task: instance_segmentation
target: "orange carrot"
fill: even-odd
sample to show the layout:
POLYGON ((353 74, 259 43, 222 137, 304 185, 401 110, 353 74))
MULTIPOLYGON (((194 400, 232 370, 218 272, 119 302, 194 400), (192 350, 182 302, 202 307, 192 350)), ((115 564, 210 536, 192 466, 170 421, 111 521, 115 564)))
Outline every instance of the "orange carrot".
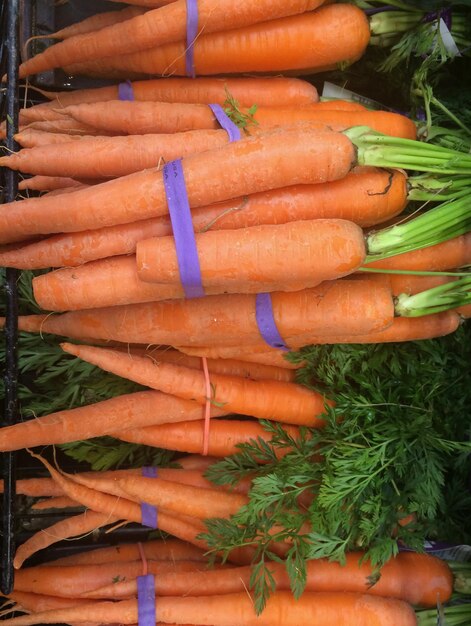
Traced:
POLYGON ((30 508, 35 511, 43 510, 60 509, 81 507, 81 505, 67 496, 59 496, 57 497, 49 498, 40 501, 33 504, 30 508))
POLYGON ((68 188, 80 187, 81 183, 78 181, 71 178, 61 177, 39 176, 34 176, 19 182, 19 190, 28 189, 42 191, 48 190, 46 191, 68 188))
MULTIPOLYGON (((20 64, 20 78, 57 67, 62 67, 74 63, 129 53, 172 42, 186 40, 186 0, 177 0, 171 4, 145 13, 124 22, 107 27, 97 32, 82 34, 51 46, 42 53, 20 64)), ((305 11, 314 9, 321 4, 321 0, 259 0, 255 8, 252 2, 228 0, 201 0, 198 6, 198 25, 208 33, 237 28, 275 18, 296 14, 301 14, 305 11)))
POLYGON ((233 358, 242 359, 250 363, 275 366, 291 370, 292 371, 302 367, 302 363, 295 364, 291 363, 284 358, 285 354, 278 349, 267 346, 264 348, 255 348, 251 347, 245 349, 233 346, 229 347, 188 347, 178 346, 177 349, 185 354, 192 356, 211 358, 218 359, 233 358))
MULTIPOLYGON (((15 574, 14 591, 32 592, 52 595, 58 597, 74 598, 109 584, 114 580, 126 578, 134 579, 142 573, 143 565, 141 559, 131 561, 120 561, 113 563, 69 565, 70 566, 44 565, 21 569, 15 574)), ((156 561, 148 560, 149 573, 155 574, 177 572, 201 572, 207 570, 207 566, 204 562, 181 561, 156 561)))
MULTIPOLYGON (((416 626, 417 622, 414 611, 410 605, 402 601, 389 598, 376 597, 365 593, 339 592, 306 592, 297 601, 289 591, 275 592, 269 599, 262 615, 256 616, 251 596, 245 591, 240 593, 210 596, 176 597, 161 597, 157 603, 158 619, 166 623, 181 623, 198 621, 200 625, 231 626, 236 623, 240 626, 298 626, 303 623, 311 623, 317 626, 393 626, 416 626)), ((137 620, 137 599, 114 602, 97 602, 83 607, 44 612, 33 616, 22 616, 7 621, 7 626, 28 626, 38 623, 49 623, 91 621, 106 623, 118 622, 122 624, 134 624, 137 620)))
MULTIPOLYGON (((138 544, 134 543, 128 544, 119 544, 76 554, 54 560, 54 565, 68 565, 95 564, 131 560, 135 560, 141 557, 138 544)), ((207 560, 202 551, 194 546, 176 539, 168 538, 164 540, 153 540, 142 542, 141 545, 145 556, 149 559, 161 561, 170 561, 189 560, 206 562, 207 560)))
MULTIPOLYGON (((300 70, 311 73, 335 69, 339 62, 349 64, 357 60, 363 55, 370 38, 368 21, 363 12, 353 5, 337 4, 322 7, 318 10, 280 19, 273 15, 270 21, 239 28, 234 25, 233 30, 210 33, 206 31, 195 41, 194 52, 195 71, 199 76, 219 74, 262 73, 279 73, 300 70)), ((103 77, 120 78, 131 73, 158 75, 185 75, 185 40, 183 36, 178 42, 151 48, 139 52, 82 63, 78 62, 66 68, 67 72, 103 77)))
MULTIPOLYGON (((286 224, 255 226, 242 229, 201 233, 195 235, 203 287, 219 287, 221 293, 255 292, 272 291, 284 285, 284 290, 291 290, 293 282, 309 287, 327 280, 332 280, 350 274, 363 264, 366 253, 363 230, 350 221, 329 219, 290 222, 286 224), (238 285, 247 284, 241 291, 238 285)), ((174 238, 170 236, 150 239, 137 242, 136 257, 138 276, 142 281, 176 285, 181 285, 180 273, 174 238)))
MULTIPOLYGON (((318 101, 317 89, 308 82, 297 78, 279 77, 271 77, 243 78, 239 77, 203 78, 169 78, 154 80, 137 81, 132 83, 135 101, 153 101, 208 104, 212 103, 225 104, 228 91, 240 105, 249 107, 256 103, 261 106, 286 105, 303 105, 318 101)), ((37 105, 20 111, 20 119, 31 121, 41 119, 44 110, 81 103, 114 100, 118 99, 118 85, 99 88, 61 92, 42 92, 46 97, 50 98, 50 102, 37 105)))
MULTIPOLYGON (((304 184, 340 179, 348 173, 355 159, 353 145, 344 134, 315 129, 307 124, 290 128, 274 129, 266 134, 241 140, 216 149, 189 156, 182 161, 190 207, 196 207, 249 193, 283 187, 289 184, 304 184), (217 182, 208 186, 208 180, 217 182)), ((36 234, 56 232, 72 232, 165 215, 168 211, 164 190, 163 174, 156 168, 137 173, 69 194, 67 205, 59 198, 30 199, 22 202, 6 204, 0 216, 0 243, 22 240, 36 234)))
MULTIPOLYGON (((321 416, 325 411, 326 398, 299 385, 277 381, 254 381, 238 377, 219 374, 213 374, 210 379, 213 390, 212 402, 223 407, 226 411, 289 423, 319 427, 324 423, 321 416)), ((173 395, 194 400, 203 405, 207 402, 204 373, 168 363, 155 363, 146 358, 124 354, 114 350, 63 343, 61 347, 66 351, 100 367, 105 370, 173 395)))
MULTIPOLYGON (((362 553, 354 552, 346 554, 346 563, 342 565, 322 559, 317 559, 307 562, 307 576, 305 592, 325 592, 335 589, 345 592, 366 592, 372 595, 395 598, 422 607, 436 607, 437 599, 444 603, 450 599, 453 588, 453 575, 446 562, 430 555, 413 553, 401 553, 389 561, 382 567, 379 579, 375 584, 371 584, 373 569, 367 561, 359 564, 362 553)), ((222 570, 188 573, 183 574, 179 573, 165 572, 156 580, 155 591, 158 596, 208 596, 240 592, 250 588, 251 567, 246 566, 222 570)), ((87 593, 86 598, 103 599, 132 597, 137 595, 137 584, 135 580, 128 580, 87 593)), ((289 590, 291 585, 284 563, 271 563, 269 569, 275 581, 277 590, 289 590)))
MULTIPOLYGON (((254 295, 230 294, 223 296, 209 296, 199 299, 147 303, 70 312, 59 316, 27 316, 19 320, 21 329, 83 339, 84 337, 120 341, 126 343, 138 343, 162 345, 233 346, 247 345, 248 353, 256 344, 266 351, 267 345, 261 338, 256 318, 256 299, 254 295), (211 327, 200 325, 203 319, 212 319, 211 327)), ((294 337, 315 331, 316 336, 339 334, 339 328, 345 334, 362 334, 379 331, 390 325, 394 314, 390 291, 383 285, 359 281, 329 281, 313 289, 287 293, 281 292, 271 293, 275 321, 282 337, 287 341, 294 337)))
POLYGON ((218 148, 230 142, 225 130, 219 130, 197 130, 171 134, 113 137, 91 137, 62 144, 53 144, 30 148, 0 158, 0 165, 31 174, 50 176, 72 176, 76 178, 109 178, 122 176, 148 168, 155 167, 160 163, 175 160, 195 153, 218 148))
MULTIPOLYGON (((210 374, 227 374, 234 375, 255 380, 278 380, 286 382, 293 382, 295 377, 294 372, 288 369, 274 366, 249 363, 242 360, 228 359, 208 359, 207 363, 210 374)), ((130 354, 137 354, 141 356, 146 356, 152 360, 172 363, 193 369, 202 369, 202 365, 201 358, 186 355, 176 350, 168 349, 150 348, 139 350, 135 348, 130 349, 130 354)))
MULTIPOLYGON (((202 451, 203 447, 204 421, 186 422, 126 430, 113 433, 113 436, 123 441, 153 446, 182 452, 197 453, 202 451)), ((212 421, 209 440, 209 454, 216 457, 229 456, 238 452, 237 445, 259 438, 265 441, 271 441, 271 435, 259 424, 253 421, 231 420, 216 419, 212 421)), ((290 435, 296 438, 298 433, 296 427, 285 425, 284 427, 290 435)))
MULTIPOLYGON (((202 129, 219 129, 220 125, 210 108, 204 104, 153 102, 130 102, 115 100, 104 102, 78 104, 59 109, 62 113, 85 125, 109 131, 137 135, 152 133, 171 133, 202 129)), ((316 113, 336 110, 349 111, 367 111, 362 105, 339 100, 331 102, 319 102, 301 106, 290 106, 258 107, 253 117, 257 125, 249 125, 249 134, 261 127, 296 123, 302 121, 317 121, 316 113)), ((364 125, 369 125, 368 120, 374 120, 375 116, 366 116, 364 125)), ((241 108, 242 113, 249 114, 249 109, 241 108)), ((326 123, 322 115, 321 122, 326 123)), ((323 116, 328 120, 328 116, 323 116)))
POLYGON ((24 148, 30 148, 54 144, 70 143, 72 141, 81 141, 85 136, 81 135, 68 135, 64 133, 54 133, 37 130, 30 128, 25 128, 14 136, 16 142, 24 148))
MULTIPOLYGON (((113 11, 98 13, 71 25, 59 30, 52 34, 47 36, 47 38, 64 39, 81 34, 93 32, 114 24, 120 23, 139 15, 144 14, 147 9, 142 6, 130 6, 118 11, 113 11)), ((141 0, 135 4, 145 5, 145 0, 141 0)), ((132 2, 127 3, 132 5, 132 2)))
MULTIPOLYGON (((298 220, 337 218, 350 220, 361 226, 368 226, 385 221, 401 212, 407 203, 406 177, 398 170, 388 171, 371 167, 357 167, 345 177, 336 181, 311 185, 299 185, 256 194, 199 208, 192 211, 193 224, 196 232, 205 232, 209 230, 240 228, 270 223, 277 224, 298 220)), ((170 235, 172 231, 169 218, 153 218, 146 220, 89 231, 58 235, 6 252, 0 252, 0 265, 27 269, 80 265, 86 262, 115 255, 135 253, 137 241, 158 236, 170 235)))
MULTIPOLYGON (((116 397, 94 404, 58 412, 25 422, 21 422, 0 429, 0 450, 4 451, 36 446, 70 442, 107 434, 112 431, 124 427, 132 428, 133 424, 142 426, 169 421, 185 421, 193 419, 197 420, 201 419, 201 408, 196 402, 186 401, 160 393, 145 391, 116 397)), ((213 416, 226 414, 215 406, 211 411, 213 416)))
POLYGON ((94 511, 87 511, 84 513, 63 519, 44 530, 39 531, 22 544, 17 548, 14 560, 14 568, 19 569, 27 558, 28 558, 38 551, 46 548, 61 540, 87 534, 102 526, 114 523, 118 520, 109 513, 105 514, 98 513, 94 511))
POLYGON ((466 265, 471 263, 471 233, 467 233, 463 235, 436 245, 395 256, 379 261, 375 261, 364 266, 379 269, 398 270, 435 271, 444 271, 466 265))
POLYGON ((82 598, 62 598, 54 596, 18 591, 13 591, 8 597, 16 602, 19 610, 23 610, 30 613, 36 613, 55 609, 59 609, 71 606, 84 605, 93 601, 82 598))

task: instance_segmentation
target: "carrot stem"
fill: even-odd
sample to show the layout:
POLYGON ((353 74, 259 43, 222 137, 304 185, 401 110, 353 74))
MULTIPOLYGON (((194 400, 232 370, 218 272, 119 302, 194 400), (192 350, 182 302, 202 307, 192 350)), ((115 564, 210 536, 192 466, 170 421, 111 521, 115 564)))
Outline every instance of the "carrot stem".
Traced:
POLYGON ((426 172, 434 172, 440 174, 471 174, 471 156, 461 152, 426 143, 413 140, 387 136, 363 126, 356 126, 343 132, 357 148, 357 158, 358 164, 390 168, 398 168, 426 172))
POLYGON ((447 626, 466 626, 470 623, 471 617, 471 603, 451 606, 447 606, 443 611, 446 622, 439 621, 439 613, 440 609, 426 610, 422 610, 416 611, 417 623, 418 626, 435 626, 439 623, 446 623, 447 626))
POLYGON ((370 234, 367 238, 368 253, 366 263, 373 262, 410 251, 434 245, 468 232, 471 228, 471 212, 469 207, 471 199, 471 193, 453 200, 448 200, 421 215, 409 221, 391 226, 370 234))
POLYGON ((404 317, 416 317, 444 311, 471 303, 471 277, 467 276, 456 280, 422 292, 411 296, 410 295, 402 294, 396 298, 395 307, 396 315, 404 317))
POLYGON ((443 201, 451 199, 456 199, 458 196, 466 194, 471 186, 471 178, 458 176, 447 178, 432 176, 428 174, 423 174, 410 177, 407 182, 408 186, 408 199, 412 201, 443 201))
POLYGON ((467 562, 460 562, 453 561, 447 562, 454 575, 454 583, 453 588, 455 592, 462 594, 471 595, 471 563, 467 562))

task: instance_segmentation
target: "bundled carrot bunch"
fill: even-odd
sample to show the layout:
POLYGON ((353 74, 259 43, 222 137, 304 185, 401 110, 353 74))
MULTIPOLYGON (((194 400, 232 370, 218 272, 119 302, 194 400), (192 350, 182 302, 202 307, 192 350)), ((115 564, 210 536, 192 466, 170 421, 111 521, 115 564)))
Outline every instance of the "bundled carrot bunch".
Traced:
MULTIPOLYGON (((314 622, 342 624, 413 625, 418 620, 408 603, 429 607, 450 597, 453 575, 443 564, 426 556, 402 554, 383 568, 380 583, 366 585, 377 572, 365 555, 349 553, 347 568, 323 560, 309 565, 304 594, 295 602, 287 590, 294 587, 285 569, 290 541, 269 541, 272 598, 259 618, 245 590, 258 584, 250 565, 260 553, 245 540, 229 552, 230 566, 207 571, 205 523, 209 518, 229 519, 250 502, 251 475, 231 489, 213 484, 203 476, 217 458, 233 455, 240 445, 254 440, 274 461, 300 448, 308 433, 323 428, 334 402, 329 392, 319 392, 295 382, 297 366, 284 358, 284 352, 310 344, 379 343, 438 337, 456 331, 471 302, 469 277, 454 278, 471 261, 470 154, 417 142, 414 122, 400 114, 368 110, 352 102, 319 102, 315 88, 296 78, 163 78, 50 96, 51 101, 20 111, 19 152, 0 158, 0 165, 32 175, 20 187, 49 193, 5 205, 0 216, 0 265, 25 269, 57 268, 33 279, 34 299, 45 314, 19 317, 20 330, 68 337, 61 347, 67 353, 145 388, 77 409, 66 409, 0 429, 0 451, 79 441, 103 435, 196 455, 182 460, 180 469, 160 469, 157 478, 132 471, 67 475, 41 459, 52 476, 37 483, 19 482, 25 494, 53 497, 38 507, 86 507, 85 512, 66 519, 33 537, 17 549, 15 566, 58 540, 122 521, 157 527, 195 547, 170 542, 172 563, 164 564, 151 552, 143 569, 155 576, 159 623, 195 623, 211 626, 314 622), (394 579, 396 569, 405 571, 417 557, 433 581, 417 590, 394 579), (270 446, 276 434, 258 421, 277 423, 290 443, 281 450, 270 446), (435 205, 418 215, 402 214, 410 199, 435 205)), ((125 78, 147 75, 296 71, 322 71, 338 63, 350 63, 362 54, 370 36, 365 15, 353 5, 267 0, 261 3, 199 0, 198 36, 188 40, 186 1, 156 2, 94 17, 54 35, 63 40, 23 63, 21 77, 59 66, 72 73, 125 78), (335 29, 335 44, 322 42, 335 29)), ((70 562, 21 570, 12 600, 32 615, 11 619, 11 626, 53 622, 142 624, 136 597, 142 565, 133 547, 123 563, 88 561, 86 555, 70 562), (30 580, 45 576, 48 594, 64 598, 31 598, 30 580)), ((306 491, 306 508, 315 496, 306 491)))

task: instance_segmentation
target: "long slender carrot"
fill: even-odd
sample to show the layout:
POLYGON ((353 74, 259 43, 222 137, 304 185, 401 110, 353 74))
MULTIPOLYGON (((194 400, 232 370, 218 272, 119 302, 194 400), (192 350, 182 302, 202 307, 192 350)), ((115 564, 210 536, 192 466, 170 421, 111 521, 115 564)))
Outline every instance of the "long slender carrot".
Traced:
MULTIPOLYGON (((194 48, 194 62, 196 74, 200 76, 217 74, 264 73, 279 73, 300 70, 312 73, 335 69, 339 62, 349 64, 359 59, 363 54, 369 41, 369 26, 364 14, 353 5, 336 4, 321 7, 317 10, 290 17, 275 19, 275 15, 266 22, 222 32, 204 33, 196 40, 194 48)), ((158 75, 185 75, 185 48, 184 37, 177 42, 134 53, 82 63, 76 63, 66 68, 67 72, 103 77, 119 78, 131 73, 158 75)))
POLYGON ((63 509, 81 507, 81 505, 67 496, 59 496, 55 497, 49 498, 39 501, 31 505, 31 510, 35 511, 57 509, 63 509))
MULTIPOLYGON (((170 561, 189 560, 206 562, 208 558, 204 556, 203 551, 188 543, 176 539, 169 538, 162 540, 151 540, 140 543, 145 556, 149 559, 163 561, 170 561)), ((120 560, 135 560, 140 558, 140 551, 137 543, 129 543, 125 544, 119 544, 107 547, 79 553, 53 560, 54 565, 68 565, 95 564, 119 561, 120 560)))
POLYGON ((59 189, 80 187, 81 183, 73 178, 62 177, 38 176, 34 176, 19 182, 19 190, 28 189, 42 191, 50 191, 59 189))
POLYGON ((294 364, 285 359, 285 354, 281 353, 279 349, 266 346, 266 348, 255 348, 251 347, 246 349, 238 347, 192 347, 178 346, 177 349, 183 353, 192 356, 220 359, 226 358, 224 354, 231 355, 229 358, 233 358, 242 359, 251 363, 258 364, 271 365, 288 369, 292 371, 301 368, 302 364, 294 364))
MULTIPOLYGON (((116 397, 94 404, 57 412, 26 422, 21 422, 0 429, 0 449, 4 451, 36 446, 70 442, 107 434, 113 430, 136 425, 149 425, 166 421, 184 421, 201 419, 201 408, 197 402, 186 401, 160 393, 145 391, 116 397)), ((214 416, 225 414, 220 408, 214 406, 210 413, 214 416)))
POLYGON ((38 551, 46 548, 61 540, 90 533, 96 529, 118 521, 110 513, 104 514, 88 510, 81 514, 63 519, 44 530, 40 530, 17 548, 14 560, 14 568, 19 569, 27 558, 28 558, 38 551))
MULTIPOLYGON (((121 580, 125 578, 134 579, 142 573, 143 565, 141 559, 131 561, 122 561, 99 564, 87 564, 60 566, 52 564, 20 569, 15 576, 14 591, 32 592, 60 597, 73 598, 107 585, 112 584, 113 580, 121 580)), ((182 560, 178 561, 158 561, 148 560, 149 573, 155 574, 177 572, 190 572, 205 571, 207 567, 206 563, 182 560)))
MULTIPOLYGON (((156 619, 168 624, 173 622, 182 623, 196 621, 201 625, 230 626, 236 623, 240 626, 298 626, 303 623, 312 623, 318 626, 329 626, 333 623, 337 626, 416 626, 417 622, 414 611, 409 604, 399 600, 372 596, 364 593, 340 592, 306 592, 297 601, 287 590, 274 593, 268 601, 265 609, 261 615, 256 616, 251 596, 244 591, 240 593, 210 596, 176 597, 160 597, 156 610, 156 619)), ((137 600, 127 600, 115 602, 98 602, 78 608, 72 608, 40 613, 34 616, 23 616, 5 621, 8 626, 28 626, 39 623, 47 623, 93 621, 105 623, 119 622, 123 624, 134 624, 137 620, 137 600)))
MULTIPOLYGON (((213 390, 212 402, 224 407, 226 411, 289 423, 319 427, 324 423, 321 416, 325 411, 326 398, 299 385, 277 381, 254 381, 238 377, 219 374, 213 374, 210 379, 213 390)), ((98 366, 105 370, 135 381, 183 398, 192 399, 203 405, 207 402, 204 373, 168 363, 155 363, 143 357, 131 356, 112 350, 87 346, 81 346, 65 343, 60 345, 66 351, 98 366)))
MULTIPOLYGON (((113 436, 123 441, 159 447, 182 452, 197 453, 203 451, 204 421, 197 421, 128 430, 123 430, 113 433, 113 436)), ((261 425, 254 421, 228 420, 217 419, 212 421, 209 440, 209 454, 216 457, 222 457, 234 454, 238 451, 237 445, 259 438, 265 441, 271 441, 271 435, 263 429, 261 425)), ((296 427, 285 425, 284 427, 295 438, 298 433, 296 427)))
POLYGON ((91 137, 62 144, 53 144, 31 148, 23 149, 16 153, 0 158, 0 167, 4 166, 30 174, 82 178, 109 178, 118 177, 149 168, 156 167, 159 163, 175 160, 195 153, 218 148, 230 142, 225 130, 196 130, 171 134, 113 137, 91 137))
MULTIPOLYGON (((201 129, 216 129, 220 126, 209 108, 201 104, 179 104, 144 102, 135 103, 115 101, 104 103, 85 104, 66 107, 62 112, 75 119, 81 124, 114 132, 141 135, 149 133, 170 133, 201 129)), ((300 107, 258 107, 253 117, 257 126, 249 126, 249 132, 262 128, 306 122, 317 122, 331 126, 336 130, 344 130, 349 127, 364 125, 385 134, 412 139, 416 139, 416 126, 409 118, 395 113, 380 111, 367 111, 364 107, 335 102, 322 102, 300 107)))
MULTIPOLYGON (((115 132, 140 135, 150 133, 170 133, 201 129, 219 129, 220 125, 210 108, 206 104, 153 102, 148 101, 136 102, 128 102, 116 100, 105 102, 78 104, 59 109, 61 113, 89 126, 115 132)), ((300 121, 315 121, 315 112, 328 110, 367 111, 362 105, 340 100, 338 101, 318 102, 301 106, 293 106, 257 107, 255 114, 251 114, 257 125, 248 128, 249 135, 260 126, 270 126, 294 123, 300 121)), ((242 108, 241 113, 248 115, 250 110, 242 108)))
MULTIPOLYGON (((48 332, 68 337, 105 339, 133 343, 143 343, 161 345, 194 345, 199 346, 232 345, 240 347, 241 343, 252 346, 259 345, 266 350, 266 344, 261 338, 256 318, 256 296, 230 294, 223 296, 208 296, 203 299, 181 300, 149 303, 71 312, 58 316, 29 316, 20 319, 21 328, 25 330, 48 332), (212 319, 210 327, 200 325, 203 319, 212 319)), ((314 329, 317 336, 338 334, 340 328, 344 334, 361 334, 380 330, 390 325, 393 318, 393 304, 389 289, 383 285, 359 281, 329 281, 313 289, 287 293, 277 292, 272 294, 274 317, 281 335, 287 341, 291 338, 309 333, 314 329)))
MULTIPOLYGON (((21 64, 19 72, 21 78, 56 67, 62 67, 74 63, 125 54, 176 41, 183 41, 186 36, 186 0, 177 0, 169 5, 150 11, 119 24, 107 27, 95 33, 82 34, 56 44, 21 64)), ((256 7, 246 0, 218 0, 200 0, 198 7, 198 27, 208 33, 237 28, 275 18, 301 13, 314 9, 321 4, 321 0, 259 0, 256 7)))
MULTIPOLYGON (((363 553, 353 552, 346 555, 345 565, 320 559, 307 562, 307 576, 305 592, 325 592, 335 589, 345 592, 366 592, 371 595, 395 598, 417 606, 435 607, 438 599, 441 603, 447 602, 451 596, 453 588, 453 575, 446 562, 430 555, 413 553, 401 553, 382 567, 380 579, 373 586, 370 581, 374 570, 368 562, 358 564, 363 553)), ((251 567, 246 566, 222 570, 190 573, 186 574, 174 573, 164 573, 156 579, 155 591, 158 596, 194 596, 215 595, 240 592, 250 588, 251 567)), ((86 594, 87 598, 104 599, 132 597, 137 595, 137 585, 135 580, 128 580, 86 594)), ((276 590, 290 590, 290 581, 283 563, 271 563, 269 569, 276 583, 276 590)))
MULTIPOLYGON (((139 15, 144 14, 147 9, 141 5, 145 5, 145 0, 140 0, 137 6, 130 6, 121 10, 98 13, 57 31, 46 37, 57 39, 66 39, 81 34, 93 32, 114 24, 120 23, 139 15)), ((133 4, 131 1, 127 4, 133 4)))
POLYGON ((35 613, 74 606, 88 604, 93 601, 85 598, 63 598, 55 596, 19 591, 13 591, 8 597, 16 602, 20 610, 24 610, 31 613, 35 613))
MULTIPOLYGON (((250 193, 283 187, 289 184, 301 184, 337 180, 347 174, 355 159, 354 147, 344 134, 316 129, 302 124, 295 127, 272 130, 266 134, 231 143, 221 148, 189 156, 182 162, 190 206, 196 207, 250 193), (207 180, 218 181, 209 185, 207 180)), ((65 207, 61 199, 31 199, 18 203, 8 203, 0 216, 0 244, 27 238, 33 235, 55 232, 72 232, 165 215, 168 211, 164 190, 163 174, 156 168, 137 173, 70 194, 65 207)))
MULTIPOLYGON (((293 186, 247 196, 192 210, 193 225, 196 232, 205 232, 209 230, 240 228, 270 223, 277 224, 298 220, 337 218, 350 220, 361 226, 370 226, 387 220, 402 212, 407 202, 406 177, 398 170, 388 171, 371 167, 357 167, 340 180, 312 185, 293 186)), ((75 266, 105 257, 134 253, 138 241, 152 237, 170 235, 172 231, 169 218, 152 218, 146 220, 89 231, 58 235, 6 252, 0 252, 0 263, 4 266, 11 266, 23 269, 37 269, 50 267, 75 266)))
MULTIPOLYGON (((133 94, 136 101, 154 101, 208 104, 212 103, 225 104, 228 91, 240 105, 249 107, 255 104, 269 106, 287 104, 298 105, 309 104, 319 100, 316 88, 308 82, 297 78, 281 77, 268 77, 246 78, 236 77, 214 78, 198 78, 193 79, 189 78, 167 78, 155 80, 136 81, 132 83, 133 94)), ((67 92, 42 92, 46 97, 50 98, 50 102, 40 104, 20 111, 20 119, 32 121, 42 118, 43 110, 80 103, 114 100, 118 99, 118 85, 105 87, 67 92)))
POLYGON ((72 141, 80 141, 86 136, 80 135, 68 135, 64 133, 53 133, 39 130, 32 128, 26 128, 16 134, 15 135, 15 141, 24 148, 30 148, 55 144, 69 143, 72 141))

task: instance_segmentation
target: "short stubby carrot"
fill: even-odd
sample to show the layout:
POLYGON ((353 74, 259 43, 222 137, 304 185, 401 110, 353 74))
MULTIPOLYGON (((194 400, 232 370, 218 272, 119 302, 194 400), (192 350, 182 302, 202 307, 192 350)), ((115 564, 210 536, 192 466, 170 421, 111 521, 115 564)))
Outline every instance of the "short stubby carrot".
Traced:
MULTIPOLYGON (((299 124, 297 127, 275 129, 265 134, 231 143, 221 148, 192 155, 182 161, 189 202, 192 208, 250 193, 283 187, 287 185, 323 182, 343 178, 355 163, 355 149, 346 135, 299 124)), ((167 214, 168 209, 164 189, 163 173, 156 168, 123 177, 69 194, 67 205, 59 198, 36 198, 5 205, 0 217, 0 243, 24 240, 34 235, 58 232, 71 232, 131 222, 167 214)))
MULTIPOLYGON (((280 225, 263 225, 234 230, 221 230, 196 234, 195 238, 201 272, 203 288, 219 285, 221 294, 238 291, 230 283, 247 284, 244 292, 249 293, 261 283, 265 286, 257 291, 271 291, 286 283, 288 291, 293 281, 307 286, 348 275, 361 266, 365 259, 366 247, 362 228, 345 220, 300 220, 280 225), (266 288, 272 282, 274 289, 266 288)), ((141 280, 169 284, 180 284, 180 273, 174 237, 160 237, 137 242, 136 259, 138 275, 141 280)))
MULTIPOLYGON (((206 31, 196 40, 194 48, 195 68, 197 76, 224 74, 261 73, 278 73, 297 70, 307 70, 311 73, 335 69, 339 61, 347 64, 358 60, 365 51, 370 39, 369 25, 365 14, 355 6, 344 3, 323 6, 317 10, 290 17, 275 19, 274 14, 270 21, 229 31, 210 33, 206 31)), ((178 43, 163 45, 137 53, 123 55, 87 63, 71 65, 67 71, 97 76, 125 77, 131 72, 166 76, 170 75, 185 76, 185 40, 183 36, 178 43)))
MULTIPOLYGON (((318 427, 323 425, 322 415, 326 412, 326 405, 331 404, 325 397, 300 385, 278 381, 254 381, 234 376, 213 374, 210 381, 213 394, 210 400, 217 406, 223 406, 225 411, 288 423, 318 427)), ((168 363, 155 362, 145 357, 125 354, 119 351, 96 347, 63 343, 61 346, 65 351, 115 374, 172 395, 193 400, 204 406, 208 400, 206 390, 206 380, 203 372, 168 363)))
MULTIPOLYGON (((142 50, 165 43, 186 40, 186 0, 177 0, 169 5, 149 11, 144 14, 94 32, 79 35, 49 47, 43 52, 21 64, 19 72, 21 78, 56 67, 63 67, 72 63, 119 55, 142 50)), ((323 0, 258 0, 257 6, 248 0, 199 0, 198 9, 198 27, 208 33, 228 30, 288 15, 299 14, 317 8, 323 0)))
POLYGON ((0 158, 0 165, 31 174, 80 178, 99 178, 103 179, 119 177, 149 168, 154 168, 160 163, 179 159, 188 155, 225 146, 229 141, 227 133, 221 130, 196 130, 171 134, 157 134, 110 137, 90 137, 75 141, 58 144, 52 144, 20 150, 19 152, 0 158))
MULTIPOLYGON (((230 294, 222 296, 208 296, 202 299, 180 300, 108 307, 70 312, 54 316, 26 316, 19 320, 20 328, 34 332, 51 333, 83 340, 85 338, 117 341, 128 343, 186 346, 216 346, 229 345, 238 347, 240 352, 240 345, 259 345, 265 349, 269 347, 261 338, 256 316, 256 296, 248 294, 230 294), (211 324, 202 324, 202 320, 211 320, 211 324)), ((345 279, 341 281, 330 281, 312 289, 293 292, 274 292, 271 296, 275 320, 282 337, 286 340, 315 331, 316 335, 361 334, 382 330, 391 324, 394 316, 394 308, 390 290, 384 285, 345 279)))

